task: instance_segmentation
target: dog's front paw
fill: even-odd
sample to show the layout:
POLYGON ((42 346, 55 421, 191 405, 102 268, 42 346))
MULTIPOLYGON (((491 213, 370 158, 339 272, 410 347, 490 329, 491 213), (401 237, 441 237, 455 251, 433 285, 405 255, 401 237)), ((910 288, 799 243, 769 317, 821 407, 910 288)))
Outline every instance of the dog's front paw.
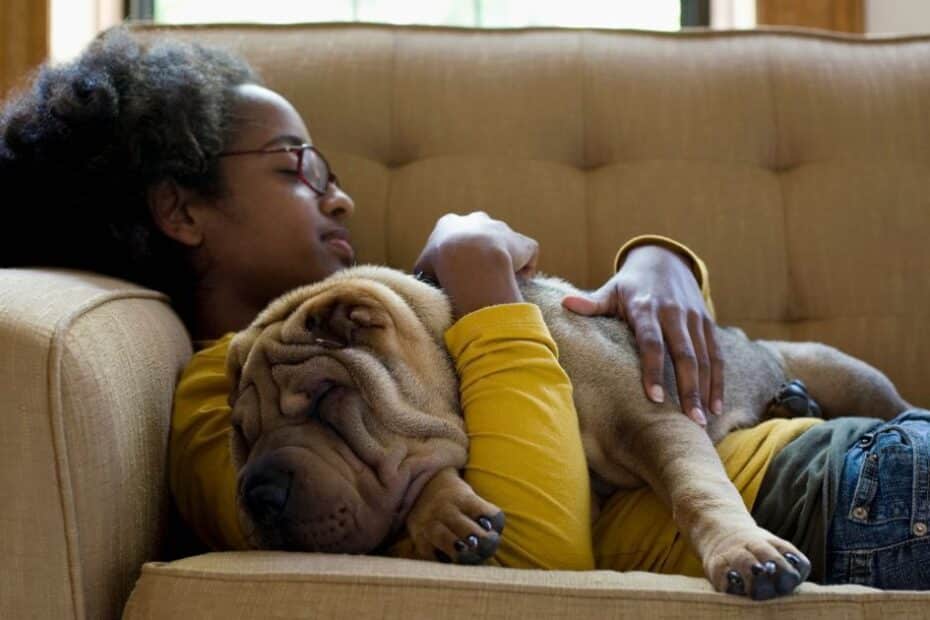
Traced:
POLYGON ((705 572, 717 590, 731 594, 751 596, 754 600, 763 600, 789 594, 809 576, 811 567, 809 560, 796 547, 761 528, 755 528, 744 531, 728 532, 704 559, 705 572))
POLYGON ((505 522, 504 514, 499 508, 479 497, 453 468, 439 473, 427 484, 407 518, 407 527, 418 556, 423 559, 430 559, 461 564, 480 564, 494 555, 499 545, 505 522))

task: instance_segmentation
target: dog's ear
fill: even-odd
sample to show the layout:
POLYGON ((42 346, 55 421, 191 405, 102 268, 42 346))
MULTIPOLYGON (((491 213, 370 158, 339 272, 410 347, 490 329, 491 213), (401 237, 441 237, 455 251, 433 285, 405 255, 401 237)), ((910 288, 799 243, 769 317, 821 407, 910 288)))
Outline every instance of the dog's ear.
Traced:
POLYGON ((305 342, 329 348, 344 348, 356 345, 374 330, 380 330, 392 324, 391 318, 387 310, 376 298, 357 291, 327 291, 321 295, 309 300, 296 311, 285 323, 281 331, 282 338, 294 342, 305 342))
POLYGON ((372 307, 350 303, 338 302, 326 309, 325 313, 308 315, 306 327, 313 335, 316 343, 328 347, 343 348, 356 344, 361 330, 384 328, 386 324, 384 313, 372 307))

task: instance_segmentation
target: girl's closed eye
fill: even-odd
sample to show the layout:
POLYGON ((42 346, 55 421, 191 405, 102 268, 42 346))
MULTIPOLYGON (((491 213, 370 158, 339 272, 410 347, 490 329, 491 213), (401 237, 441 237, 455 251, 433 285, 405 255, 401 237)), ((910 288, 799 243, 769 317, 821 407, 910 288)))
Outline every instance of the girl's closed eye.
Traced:
POLYGON ((297 177, 298 175, 297 162, 293 160, 291 161, 282 161, 279 163, 275 164, 277 167, 277 172, 288 175, 292 177, 297 177))

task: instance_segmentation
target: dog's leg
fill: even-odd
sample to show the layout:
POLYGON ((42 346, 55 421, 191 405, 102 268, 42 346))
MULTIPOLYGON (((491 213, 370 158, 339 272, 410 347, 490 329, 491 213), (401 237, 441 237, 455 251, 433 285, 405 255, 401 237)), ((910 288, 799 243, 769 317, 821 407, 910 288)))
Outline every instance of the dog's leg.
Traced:
POLYGON ((810 562, 796 547, 761 528, 755 523, 738 492, 729 479, 718 454, 705 431, 677 411, 671 409, 662 412, 650 411, 627 420, 618 434, 619 449, 633 451, 639 465, 636 470, 667 503, 680 530, 687 535, 702 561, 705 573, 718 591, 748 595, 756 599, 766 599, 792 592, 809 574, 810 562))
POLYGON ((819 404, 825 418, 848 416, 860 416, 890 419, 911 407, 901 398, 893 384, 883 373, 866 363, 829 346, 817 343, 801 343, 770 341, 759 341, 781 359, 788 378, 802 380, 811 396, 819 404))
POLYGON ((504 514, 499 508, 481 498, 461 477, 458 471, 450 467, 440 471, 428 482, 417 499, 406 521, 407 528, 418 556, 422 559, 435 560, 460 564, 479 564, 494 555, 500 543, 500 536, 504 527, 504 514))

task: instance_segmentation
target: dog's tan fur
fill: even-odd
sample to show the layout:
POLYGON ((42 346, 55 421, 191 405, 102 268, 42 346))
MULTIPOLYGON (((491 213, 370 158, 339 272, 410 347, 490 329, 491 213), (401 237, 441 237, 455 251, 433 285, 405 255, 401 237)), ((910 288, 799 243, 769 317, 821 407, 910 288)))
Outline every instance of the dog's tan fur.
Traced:
MULTIPOLYGON (((284 514, 262 525, 243 507, 239 513, 254 545, 348 552, 372 552, 391 534, 405 525, 425 556, 440 520, 464 511, 494 510, 454 475, 466 460, 467 442, 457 400, 457 381, 441 337, 452 321, 448 299, 433 287, 391 269, 365 266, 343 271, 320 283, 294 290, 273 303, 231 343, 227 367, 237 386, 230 398, 235 426, 233 457, 241 481, 268 466, 294 473, 284 514), (331 383, 342 385, 315 408, 311 401, 331 383)), ((602 496, 616 489, 649 484, 671 508, 675 520, 702 559, 707 576, 719 591, 727 588, 727 570, 738 569, 752 588, 752 564, 769 561, 790 572, 784 553, 804 557, 794 546, 757 527, 725 472, 712 444, 734 429, 758 422, 779 384, 792 377, 804 380, 828 417, 859 412, 887 419, 908 407, 885 376, 869 366, 824 345, 749 341, 740 330, 717 328, 716 338, 725 360, 726 412, 710 418, 706 432, 679 412, 672 365, 667 359, 664 386, 670 398, 658 405, 644 398, 636 343, 627 327, 614 318, 584 318, 562 309, 561 298, 579 291, 566 282, 550 278, 537 278, 521 286, 525 299, 539 306, 560 351, 560 362, 571 377, 585 451, 597 492, 602 496)))

